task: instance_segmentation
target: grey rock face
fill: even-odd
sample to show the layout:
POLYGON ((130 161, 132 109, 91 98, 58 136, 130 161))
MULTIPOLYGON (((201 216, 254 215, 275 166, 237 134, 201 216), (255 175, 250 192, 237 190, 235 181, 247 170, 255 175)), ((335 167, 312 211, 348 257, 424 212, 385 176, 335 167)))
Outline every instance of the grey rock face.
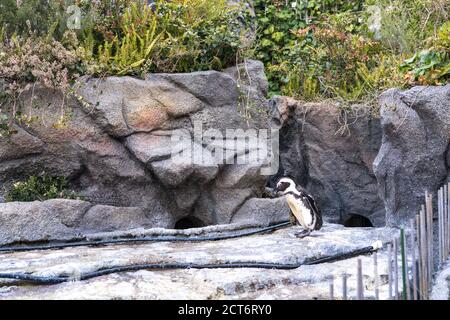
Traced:
POLYGON ((78 227, 81 230, 86 233, 109 232, 117 230, 128 230, 138 228, 149 228, 153 227, 166 226, 171 217, 165 216, 152 215, 151 212, 143 208, 133 207, 126 207, 124 208, 100 205, 96 205, 89 209, 84 216, 78 227))
POLYGON ((284 197, 272 199, 266 198, 257 198, 251 199, 244 203, 244 205, 237 211, 232 220, 233 223, 249 222, 258 223, 262 225, 269 225, 279 223, 283 221, 289 220, 289 216, 290 210, 284 197))
POLYGON ((44 144, 41 140, 33 136, 20 127, 15 126, 13 129, 17 131, 13 137, 8 137, 4 139, 0 140, 0 162, 3 161, 18 159, 28 156, 36 155, 37 154, 42 153, 44 144))
POLYGON ((172 150, 175 146, 175 144, 171 142, 171 132, 167 132, 166 134, 148 133, 140 133, 134 134, 130 136, 126 139, 126 143, 128 148, 135 156, 141 162, 146 164, 151 162, 170 158, 172 150))
MULTIPOLYGON (((231 163, 217 164, 215 148, 222 148, 229 160, 238 156, 240 151, 228 150, 223 146, 214 146, 219 140, 206 140, 202 134, 219 132, 225 138, 227 129, 252 129, 267 128, 267 102, 264 96, 267 89, 267 83, 261 63, 249 60, 244 64, 224 72, 210 71, 185 74, 152 74, 143 79, 128 77, 114 77, 85 80, 76 91, 76 97, 63 98, 61 94, 40 88, 34 89, 34 101, 46 107, 35 109, 30 102, 32 92, 25 92, 22 96, 24 100, 22 113, 40 117, 27 128, 17 128, 18 132, 14 139, 0 138, 0 192, 10 187, 13 182, 44 172, 53 175, 67 177, 71 187, 92 204, 108 206, 108 212, 113 212, 109 206, 130 207, 130 217, 144 211, 149 218, 144 226, 174 227, 177 221, 186 217, 199 220, 201 225, 213 223, 229 223, 233 215, 247 199, 261 195, 267 179, 258 173, 259 165, 247 168, 231 163), (201 161, 183 162, 172 162, 174 155, 182 154, 187 150, 191 151, 192 160, 202 154, 201 161), (61 107, 64 103, 66 114, 61 122, 61 107), (241 90, 249 93, 243 100, 241 90), (177 141, 174 137, 190 139, 177 141), (255 107, 266 110, 262 112, 255 107)), ((95 221, 109 230, 109 222, 100 223, 102 212, 91 217, 93 222, 83 226, 90 229, 95 221)))
POLYGON ((117 207, 101 205, 94 205, 88 202, 76 200, 55 199, 42 202, 13 202, 0 204, 0 245, 24 242, 34 242, 72 240, 81 239, 91 233, 99 233, 120 230, 129 230, 139 228, 166 227, 173 224, 173 218, 164 212, 158 214, 156 208, 152 210, 135 207, 117 207))
POLYGON ((431 294, 431 300, 450 300, 450 263, 449 259, 442 267, 438 272, 435 278, 432 289, 431 294))
POLYGON ((151 74, 146 77, 147 80, 160 81, 166 81, 185 90, 207 105, 217 107, 234 106, 239 97, 238 90, 235 78, 228 76, 226 73, 214 71, 203 71, 201 72, 170 74, 151 74))
POLYGON ((383 131, 383 143, 374 163, 374 170, 379 186, 379 193, 384 202, 386 208, 388 225, 399 225, 406 222, 415 216, 424 200, 424 195, 426 190, 432 193, 449 179, 449 167, 448 159, 450 140, 450 85, 440 87, 415 87, 409 90, 403 91, 391 89, 383 93, 378 101, 381 107, 381 123, 383 131))
MULTIPOLYGON (((83 97, 84 102, 90 106, 90 112, 95 122, 109 134, 116 137, 123 137, 135 132, 149 132, 167 127, 171 117, 181 117, 200 110, 207 105, 187 91, 180 88, 163 78, 151 76, 144 80, 128 77, 111 77, 103 79, 91 79, 78 89, 78 93, 83 97)), ((195 75, 190 77, 195 78, 195 75)))
POLYGON ((79 235, 76 228, 91 205, 87 202, 74 200, 51 200, 44 202, 37 202, 22 203, 16 202, 0 204, 0 245, 21 242, 25 242, 42 241, 54 239, 66 240, 75 238, 79 235))
POLYGON ((313 194, 320 207, 325 218, 332 222, 344 223, 354 215, 367 217, 375 227, 384 225, 385 215, 383 204, 377 193, 377 182, 373 171, 372 164, 377 154, 381 141, 381 130, 379 119, 373 118, 363 113, 344 114, 336 105, 323 103, 301 103, 286 97, 275 97, 272 101, 272 126, 280 128, 280 172, 271 180, 272 186, 278 178, 285 174, 291 175, 304 187, 313 194))
POLYGON ((254 60, 249 60, 244 64, 226 69, 224 72, 232 76, 233 78, 238 80, 239 90, 243 100, 243 104, 260 111, 266 112, 268 103, 265 97, 268 91, 268 83, 264 71, 264 66, 262 62, 254 60))

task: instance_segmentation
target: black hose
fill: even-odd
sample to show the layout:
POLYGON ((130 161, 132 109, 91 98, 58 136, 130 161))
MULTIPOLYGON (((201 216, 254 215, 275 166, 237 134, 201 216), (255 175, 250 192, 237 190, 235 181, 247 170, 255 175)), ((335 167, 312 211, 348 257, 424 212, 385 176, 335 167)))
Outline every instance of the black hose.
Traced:
POLYGON ((176 269, 208 269, 231 268, 251 268, 270 269, 289 270, 298 268, 303 265, 312 265, 321 263, 338 261, 350 258, 359 255, 371 253, 376 250, 371 246, 360 249, 354 250, 350 252, 317 259, 297 264, 284 264, 274 263, 252 262, 239 262, 229 263, 207 264, 172 263, 143 264, 119 266, 101 269, 96 271, 81 274, 76 277, 62 276, 38 276, 20 273, 0 273, 0 278, 17 280, 37 284, 56 284, 76 280, 80 281, 111 274, 116 273, 142 270, 147 269, 159 270, 176 269))
POLYGON ((72 247, 89 246, 95 246, 117 244, 124 244, 146 242, 162 242, 169 241, 174 242, 178 241, 187 242, 216 241, 241 237, 263 233, 271 231, 291 225, 291 222, 287 221, 281 223, 257 229, 257 230, 242 232, 238 232, 234 234, 227 234, 215 236, 193 236, 189 237, 169 236, 140 237, 134 238, 126 238, 105 240, 85 241, 74 242, 54 244, 40 245, 17 246, 11 247, 0 247, 0 252, 5 252, 9 253, 14 252, 41 250, 47 250, 60 249, 72 247))
POLYGON ((371 246, 363 248, 354 250, 350 252, 335 255, 331 256, 328 256, 316 259, 307 260, 304 264, 305 265, 314 265, 339 261, 348 259, 362 255, 368 254, 378 250, 371 246))

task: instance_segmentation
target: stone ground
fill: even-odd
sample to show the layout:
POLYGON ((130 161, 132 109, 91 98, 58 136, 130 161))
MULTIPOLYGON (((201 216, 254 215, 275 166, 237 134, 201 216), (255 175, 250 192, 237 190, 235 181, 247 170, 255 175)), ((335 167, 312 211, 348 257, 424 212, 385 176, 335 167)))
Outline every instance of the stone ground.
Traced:
POLYGON ((450 300, 450 258, 447 262, 441 269, 436 276, 432 290, 431 295, 431 299, 434 300, 450 300))
MULTIPOLYGON (((341 299, 341 276, 345 271, 349 276, 348 283, 349 297, 354 298, 356 294, 356 258, 335 262, 309 266, 305 265, 293 270, 273 270, 249 268, 239 269, 193 269, 158 271, 145 270, 112 274, 84 281, 75 281, 54 285, 31 285, 0 279, 0 299, 328 299, 330 276, 335 276, 335 294, 337 299, 341 299)), ((345 228, 339 225, 326 224, 323 228, 308 238, 298 239, 294 234, 298 231, 297 227, 284 228, 271 233, 240 238, 208 242, 157 242, 141 244, 114 245, 99 247, 83 247, 44 251, 5 253, 0 254, 0 272, 7 273, 22 272, 38 275, 72 275, 75 279, 77 274, 97 270, 101 268, 129 264, 175 262, 203 263, 246 262, 301 263, 306 260, 346 252, 371 245, 375 241, 380 240, 384 243, 389 242, 398 231, 390 228, 345 228)), ((365 294, 368 299, 374 298, 374 289, 373 256, 362 256, 365 294)), ((378 252, 380 292, 381 299, 387 298, 387 259, 385 249, 378 252)))

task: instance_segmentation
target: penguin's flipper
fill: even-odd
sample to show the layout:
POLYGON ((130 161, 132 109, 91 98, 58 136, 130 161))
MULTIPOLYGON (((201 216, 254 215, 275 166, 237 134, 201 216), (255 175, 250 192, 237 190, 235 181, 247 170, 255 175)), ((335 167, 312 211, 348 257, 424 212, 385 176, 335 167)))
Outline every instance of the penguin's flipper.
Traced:
POLYGON ((310 194, 305 193, 304 196, 304 198, 310 209, 311 209, 315 216, 316 222, 314 228, 316 230, 320 230, 323 224, 323 221, 321 212, 314 199, 310 194))

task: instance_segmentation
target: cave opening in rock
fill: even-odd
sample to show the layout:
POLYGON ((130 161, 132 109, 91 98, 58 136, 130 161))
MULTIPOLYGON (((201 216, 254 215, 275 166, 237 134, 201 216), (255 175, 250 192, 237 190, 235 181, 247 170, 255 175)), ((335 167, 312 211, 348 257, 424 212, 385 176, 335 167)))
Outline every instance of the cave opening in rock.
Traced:
POLYGON ((204 222, 195 217, 190 216, 186 217, 185 217, 177 221, 175 225, 175 229, 185 229, 202 227, 206 226, 204 222))
POLYGON ((368 218, 361 215, 356 214, 352 214, 349 218, 344 221, 344 226, 347 227, 374 227, 372 223, 368 218))

